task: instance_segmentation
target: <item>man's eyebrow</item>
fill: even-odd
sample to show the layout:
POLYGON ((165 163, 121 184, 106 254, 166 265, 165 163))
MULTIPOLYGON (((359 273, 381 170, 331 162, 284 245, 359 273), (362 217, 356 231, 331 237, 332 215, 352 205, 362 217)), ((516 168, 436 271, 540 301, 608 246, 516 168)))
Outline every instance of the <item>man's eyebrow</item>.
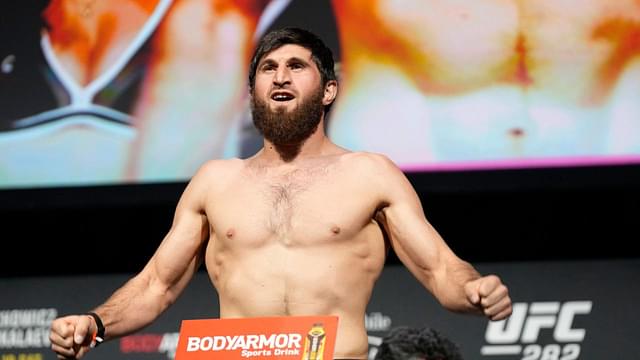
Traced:
MULTIPOLYGON (((310 61, 299 57, 292 57, 288 59, 287 59, 286 63, 289 64, 293 63, 310 64, 310 61)), ((260 67, 264 65, 277 65, 276 61, 270 58, 266 58, 259 62, 258 67, 260 67)))
POLYGON ((277 64, 275 60, 267 58, 268 59, 264 59, 259 62, 258 67, 260 67, 267 64, 272 65, 277 64))
POLYGON ((296 63, 309 64, 309 61, 298 57, 293 57, 287 60, 287 64, 296 63))

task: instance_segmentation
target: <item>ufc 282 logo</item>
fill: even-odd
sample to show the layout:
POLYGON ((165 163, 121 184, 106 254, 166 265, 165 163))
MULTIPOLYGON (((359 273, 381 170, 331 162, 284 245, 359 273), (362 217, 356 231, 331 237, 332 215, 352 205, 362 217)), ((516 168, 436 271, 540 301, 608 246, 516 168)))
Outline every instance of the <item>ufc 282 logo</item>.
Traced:
POLYGON ((481 354, 485 356, 498 355, 520 355, 522 360, 576 360, 580 354, 580 343, 585 339, 586 329, 574 328, 574 321, 577 316, 585 315, 591 313, 592 301, 568 301, 563 303, 559 302, 548 302, 514 303, 512 315, 508 319, 495 322, 489 322, 486 330, 485 339, 488 344, 481 348, 481 354), (539 336, 542 331, 550 332, 555 343, 545 344, 539 344, 539 336))

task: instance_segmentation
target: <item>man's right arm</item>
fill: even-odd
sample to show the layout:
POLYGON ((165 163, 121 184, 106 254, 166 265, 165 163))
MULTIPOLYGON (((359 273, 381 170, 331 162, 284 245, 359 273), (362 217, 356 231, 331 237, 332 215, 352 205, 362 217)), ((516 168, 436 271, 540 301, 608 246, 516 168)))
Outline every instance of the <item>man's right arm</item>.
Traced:
MULTIPOLYGON (((208 163, 195 175, 183 193, 175 211, 174 220, 170 230, 143 270, 112 294, 107 301, 93 310, 101 319, 105 328, 105 339, 116 338, 136 331, 150 324, 168 307, 175 302, 201 264, 206 244, 209 237, 209 225, 204 210, 204 205, 207 199, 213 164, 208 163)), ((56 319, 52 324, 50 337, 53 350, 60 356, 80 357, 90 349, 92 335, 98 330, 94 319, 87 315, 73 315, 56 319)))

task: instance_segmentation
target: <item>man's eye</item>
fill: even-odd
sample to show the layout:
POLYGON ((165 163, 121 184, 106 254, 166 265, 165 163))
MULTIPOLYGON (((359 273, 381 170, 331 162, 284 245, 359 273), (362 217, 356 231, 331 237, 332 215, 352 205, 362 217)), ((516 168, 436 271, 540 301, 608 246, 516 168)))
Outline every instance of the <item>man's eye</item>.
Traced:
POLYGON ((271 65, 266 65, 262 67, 262 71, 265 72, 271 71, 275 70, 275 66, 271 65))
POLYGON ((297 63, 293 63, 288 66, 292 69, 302 69, 304 67, 303 64, 297 63))

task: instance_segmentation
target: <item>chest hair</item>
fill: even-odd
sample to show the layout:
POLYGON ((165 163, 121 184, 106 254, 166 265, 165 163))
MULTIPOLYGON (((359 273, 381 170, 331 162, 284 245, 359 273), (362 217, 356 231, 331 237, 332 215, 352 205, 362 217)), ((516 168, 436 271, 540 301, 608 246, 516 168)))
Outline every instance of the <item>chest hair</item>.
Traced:
POLYGON ((266 193, 270 207, 266 225, 268 229, 278 235, 281 239, 286 240, 292 228, 292 220, 300 206, 305 192, 312 191, 313 187, 326 178, 327 172, 326 168, 319 169, 299 169, 268 179, 268 189, 266 193))

